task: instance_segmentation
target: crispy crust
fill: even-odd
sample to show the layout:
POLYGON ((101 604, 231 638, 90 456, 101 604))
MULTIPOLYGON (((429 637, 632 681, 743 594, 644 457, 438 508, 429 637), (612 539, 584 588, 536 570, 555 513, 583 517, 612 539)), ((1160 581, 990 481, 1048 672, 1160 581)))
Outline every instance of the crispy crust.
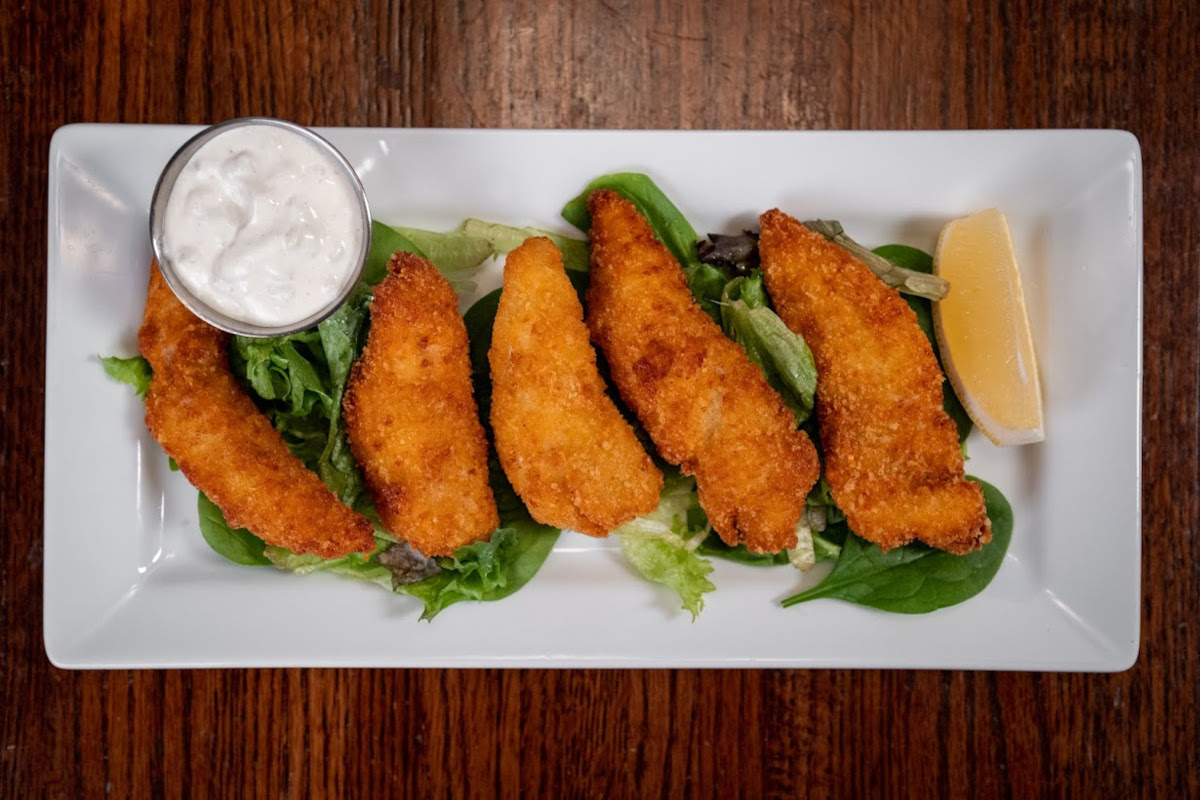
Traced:
POLYGON ((942 374, 929 343, 907 303, 848 252, 776 209, 761 215, 760 256, 767 286, 778 314, 791 329, 803 335, 813 352, 819 375, 817 405, 826 476, 835 499, 855 532, 886 550, 916 540, 953 553, 967 553, 990 541, 991 531, 980 486, 964 479, 963 461, 954 424, 943 409, 942 374))
POLYGON ((442 274, 427 260, 398 251, 388 263, 389 275, 375 288, 368 342, 349 379, 343 405, 348 437, 384 527, 430 556, 452 554, 458 547, 488 538, 500 523, 488 482, 487 447, 473 396, 467 334, 457 310, 458 298, 442 274))
POLYGON ((245 527, 268 543, 326 558, 340 557, 355 551, 368 552, 374 547, 373 524, 341 503, 327 487, 289 451, 283 439, 237 383, 228 363, 228 335, 197 318, 178 300, 161 275, 156 264, 152 266, 144 318, 138 337, 139 348, 155 372, 145 403, 147 428, 194 486, 201 490, 221 509, 231 527, 245 527))
POLYGON ((729 544, 743 543, 753 552, 776 552, 796 545, 796 526, 819 469, 815 450, 805 434, 796 429, 793 416, 740 346, 728 338, 693 300, 680 267, 633 205, 613 192, 601 190, 590 194, 592 274, 588 297, 588 327, 610 366, 615 385, 642 422, 664 458, 696 476, 700 502, 720 537, 729 544))
POLYGON ((599 537, 657 506, 664 479, 638 441, 631 427, 605 392, 578 298, 563 268, 561 253, 548 238, 531 238, 508 255, 504 270, 504 287, 494 325, 490 359, 492 382, 491 422, 501 465, 535 520, 599 537))

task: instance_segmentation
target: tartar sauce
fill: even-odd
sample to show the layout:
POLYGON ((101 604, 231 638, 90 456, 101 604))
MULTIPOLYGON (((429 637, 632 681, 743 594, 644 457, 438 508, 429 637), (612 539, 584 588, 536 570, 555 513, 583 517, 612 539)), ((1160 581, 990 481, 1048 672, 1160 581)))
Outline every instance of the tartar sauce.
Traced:
POLYGON ((252 124, 226 130, 201 146, 190 158, 177 177, 166 206, 162 238, 163 256, 169 259, 176 275, 198 299, 232 318, 257 325, 275 327, 297 323, 325 309, 338 298, 357 269, 363 235, 361 206, 354 186, 339 164, 304 136, 281 127, 267 124, 252 124))

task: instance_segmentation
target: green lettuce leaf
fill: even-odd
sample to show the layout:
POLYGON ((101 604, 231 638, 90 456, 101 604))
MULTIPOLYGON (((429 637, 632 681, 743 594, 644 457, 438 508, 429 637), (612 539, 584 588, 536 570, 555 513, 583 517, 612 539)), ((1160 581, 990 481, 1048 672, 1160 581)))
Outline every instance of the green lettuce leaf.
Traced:
POLYGON ((519 227, 471 218, 466 220, 456 229, 443 233, 414 228, 398 227, 391 229, 420 248, 443 273, 449 274, 476 268, 489 258, 510 252, 520 246, 528 237, 548 237, 563 254, 565 268, 574 271, 588 271, 588 242, 532 227, 519 227))
POLYGON ((401 250, 427 259, 440 270, 460 298, 475 292, 476 284, 470 277, 474 269, 491 255, 479 241, 455 231, 442 233, 409 228, 398 229, 373 220, 371 251, 363 272, 363 283, 373 286, 386 276, 388 261, 396 251, 401 250), (420 245, 409 236, 414 236, 422 241, 420 245))
POLYGON ((814 553, 816 561, 829 560, 838 560, 842 551, 842 544, 823 533, 812 531, 811 536, 814 553))
POLYGON ((713 565, 682 544, 654 533, 631 529, 621 533, 619 540, 623 555, 642 577, 652 582, 664 585, 674 590, 681 600, 682 608, 691 613, 693 621, 703 609, 703 594, 714 590, 715 586, 707 577, 713 570, 713 565))
MULTIPOLYGON (((448 279, 460 295, 474 290, 475 284, 467 276, 489 258, 510 252, 531 236, 544 236, 551 239, 563 254, 565 267, 569 270, 584 271, 588 270, 588 251, 586 242, 530 227, 521 228, 469 218, 453 231, 439 232, 407 227, 390 227, 376 222, 376 236, 384 243, 379 246, 380 254, 389 247, 388 256, 396 249, 403 249, 428 258, 448 279)), ((382 257, 382 267, 386 266, 387 257, 382 257)))
POLYGON ((711 527, 699 506, 694 479, 681 476, 677 471, 667 470, 658 508, 631 521, 612 532, 618 539, 624 556, 643 578, 674 590, 679 597, 683 608, 691 613, 694 620, 703 608, 703 594, 716 589, 707 577, 713 570, 713 565, 696 551, 708 537, 711 527))
POLYGON ((720 308, 720 321, 725 332, 742 346, 751 360, 761 368, 769 384, 777 391, 800 424, 807 420, 813 411, 817 384, 817 371, 812 354, 802 336, 791 331, 768 305, 760 271, 756 270, 751 276, 734 278, 724 286, 720 308))
POLYGON ((132 387, 138 396, 144 398, 149 389, 153 373, 149 363, 144 357, 138 355, 127 358, 113 356, 100 358, 104 370, 111 377, 132 387))
POLYGON ((332 394, 329 398, 327 427, 324 444, 317 459, 316 470, 324 483, 346 504, 361 511, 368 505, 362 475, 350 448, 341 411, 345 389, 353 364, 365 346, 369 321, 370 294, 365 284, 361 284, 336 312, 318 325, 321 347, 328 373, 328 391, 332 394))
POLYGON ((438 269, 449 277, 453 273, 474 269, 495 254, 495 249, 487 239, 464 232, 462 228, 447 232, 436 232, 420 229, 396 226, 392 229, 417 246, 438 269))
POLYGON ((520 246, 529 237, 548 237, 562 253, 565 270, 586 272, 589 267, 589 252, 587 242, 531 227, 516 227, 474 219, 467 219, 462 226, 462 232, 487 240, 498 254, 510 252, 520 246))
POLYGON ((359 508, 366 502, 362 477, 350 451, 341 414, 342 398, 351 367, 365 343, 369 317, 370 288, 361 283, 343 305, 332 315, 315 328, 284 337, 268 338, 233 337, 231 341, 231 365, 235 374, 244 380, 257 403, 297 457, 320 476, 323 482, 349 507, 359 508))
POLYGON ((495 601, 511 595, 524 586, 539 570, 555 544, 560 531, 528 520, 517 520, 497 529, 488 541, 460 547, 451 558, 438 559, 441 572, 421 581, 396 587, 396 591, 412 595, 423 601, 424 609, 420 619, 430 620, 447 607, 461 601, 495 601))
POLYGON ((366 555, 355 552, 336 559, 326 559, 310 554, 297 554, 285 548, 271 545, 265 547, 264 555, 268 562, 280 569, 302 575, 311 574, 315 572, 328 572, 367 582, 376 584, 390 591, 393 587, 393 576, 391 570, 375 561, 379 551, 391 543, 377 538, 377 547, 373 553, 366 555))
POLYGON ((999 490, 987 483, 971 478, 981 485, 993 532, 993 539, 981 549, 961 557, 920 544, 910 544, 887 552, 851 533, 847 536, 839 559, 830 575, 814 587, 784 600, 781 605, 788 607, 822 597, 834 598, 895 613, 925 613, 960 603, 976 595, 989 584, 1001 565, 1011 539, 1013 516, 1011 507, 999 490))

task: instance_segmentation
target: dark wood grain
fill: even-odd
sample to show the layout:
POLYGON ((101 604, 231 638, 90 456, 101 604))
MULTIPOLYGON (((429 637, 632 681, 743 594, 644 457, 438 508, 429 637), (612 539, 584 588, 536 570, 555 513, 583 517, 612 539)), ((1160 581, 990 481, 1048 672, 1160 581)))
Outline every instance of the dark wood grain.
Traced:
POLYGON ((9 0, 0 4, 0 243, 0 311, 0 556, 0 796, 399 796, 862 796, 886 791, 901 796, 1198 797, 1198 503, 1200 228, 1200 11, 1186 2, 849 2, 656 3, 416 2, 303 3, 292 0, 90 4, 9 0), (1131 671, 1114 675, 845 671, 601 671, 229 670, 190 672, 62 672, 48 665, 41 642, 42 499, 47 147, 54 128, 75 121, 198 123, 262 113, 320 125, 637 128, 866 128, 1117 127, 1139 136, 1145 166, 1144 575, 1142 654, 1131 671))

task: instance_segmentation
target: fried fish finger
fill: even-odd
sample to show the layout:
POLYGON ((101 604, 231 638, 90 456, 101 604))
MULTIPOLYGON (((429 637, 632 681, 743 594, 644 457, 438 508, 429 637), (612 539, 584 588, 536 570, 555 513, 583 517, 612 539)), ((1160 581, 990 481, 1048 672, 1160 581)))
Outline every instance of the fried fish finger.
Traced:
POLYGON ((287 447, 283 439, 238 384, 228 364, 228 335, 197 318, 179 301, 164 280, 156 265, 152 265, 144 319, 138 335, 139 348, 155 373, 145 400, 147 428, 194 486, 201 490, 220 508, 231 528, 245 527, 268 543, 329 559, 374 549, 373 523, 345 506, 287 447))
POLYGON ((508 255, 504 269, 504 282, 489 353, 492 381, 491 421, 498 455, 508 478, 536 521, 560 528, 572 529, 594 536, 604 536, 619 526, 656 508, 664 479, 605 390, 583 317, 583 309, 563 267, 561 254, 548 238, 531 238, 508 255))
POLYGON ((375 288, 368 341, 349 378, 343 408, 349 441, 384 527, 428 556, 451 555, 458 547, 487 539, 499 524, 496 505, 488 484, 487 447, 472 389, 467 335, 453 289, 439 271, 425 259, 398 251, 388 263, 388 276, 375 288))
POLYGON ((953 553, 968 553, 990 540, 992 534, 980 486, 965 479, 963 461, 955 426, 943 408, 942 372, 913 312, 896 290, 887 287, 850 253, 776 209, 762 215, 759 250, 766 283, 777 312, 790 329, 802 335, 811 348, 818 370, 817 408, 826 474, 833 496, 855 533, 887 550, 917 540, 953 553))
POLYGON ((650 434, 662 456, 696 478, 700 503, 720 537, 729 544, 743 543, 753 552, 774 552, 796 546, 796 526, 804 507, 806 494, 818 477, 817 455, 807 436, 796 428, 793 416, 740 346, 728 338, 694 301, 680 267, 633 205, 613 192, 601 190, 590 194, 592 275, 588 296, 588 328, 609 363, 615 385, 650 434))

